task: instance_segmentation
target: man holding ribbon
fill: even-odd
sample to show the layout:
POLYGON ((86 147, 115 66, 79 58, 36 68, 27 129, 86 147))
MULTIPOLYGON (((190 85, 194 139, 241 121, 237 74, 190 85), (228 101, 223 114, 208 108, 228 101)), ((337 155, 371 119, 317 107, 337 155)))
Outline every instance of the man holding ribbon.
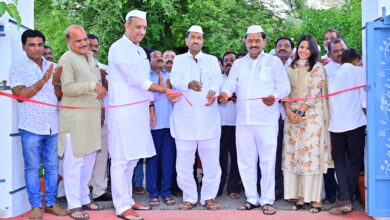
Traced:
POLYGON ((146 12, 136 10, 132 10, 126 15, 125 24, 125 34, 110 47, 108 59, 110 77, 109 84, 110 92, 109 101, 109 105, 119 105, 138 102, 136 104, 123 106, 115 108, 109 108, 108 115, 108 129, 109 151, 111 158, 111 166, 112 196, 117 216, 124 219, 143 219, 133 210, 146 210, 150 208, 134 202, 132 198, 132 179, 134 169, 139 159, 151 157, 155 155, 155 150, 150 130, 150 118, 149 105, 152 95, 149 91, 163 93, 167 94, 169 99, 174 102, 178 100, 178 95, 171 89, 156 84, 149 80, 150 72, 150 66, 145 51, 138 45, 145 36, 147 27, 146 12))
POLYGON ((253 25, 248 28, 245 37, 245 42, 248 52, 246 56, 235 61, 219 97, 220 103, 226 103, 231 95, 236 91, 237 99, 237 117, 236 128, 237 158, 239 170, 244 187, 247 200, 240 210, 250 210, 261 205, 264 214, 269 215, 277 213, 273 206, 275 198, 275 165, 277 145, 278 125, 278 121, 280 113, 278 109, 278 102, 275 102, 275 98, 284 98, 290 93, 290 86, 286 71, 282 63, 279 58, 265 53, 262 49, 266 43, 266 35, 263 30, 259 25, 253 25), (259 198, 256 185, 257 179, 257 167, 259 159, 262 176, 261 181, 261 197, 259 198), (262 100, 246 100, 244 99, 263 97, 262 100))
POLYGON ((184 95, 193 103, 191 105, 183 99, 175 104, 171 118, 171 133, 176 142, 177 156, 176 165, 178 185, 183 192, 183 202, 180 206, 180 210, 188 210, 193 208, 198 201, 198 195, 197 188, 193 174, 193 167, 195 160, 195 152, 198 151, 201 160, 204 173, 202 184, 200 203, 210 210, 220 209, 214 200, 217 194, 219 186, 221 173, 219 162, 219 145, 221 130, 221 121, 218 108, 218 104, 215 102, 215 96, 219 89, 222 80, 220 68, 216 57, 206 54, 201 51, 204 41, 202 27, 193 24, 186 34, 185 41, 189 49, 187 53, 179 55, 175 58, 171 74, 171 82, 173 87, 184 93, 184 95))

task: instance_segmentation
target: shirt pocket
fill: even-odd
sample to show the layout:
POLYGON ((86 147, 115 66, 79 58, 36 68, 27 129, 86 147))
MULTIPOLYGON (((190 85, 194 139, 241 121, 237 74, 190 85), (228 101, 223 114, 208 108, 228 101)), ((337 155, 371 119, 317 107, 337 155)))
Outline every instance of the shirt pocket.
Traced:
POLYGON ((257 78, 258 80, 263 81, 272 81, 272 76, 271 67, 262 67, 258 73, 257 78))

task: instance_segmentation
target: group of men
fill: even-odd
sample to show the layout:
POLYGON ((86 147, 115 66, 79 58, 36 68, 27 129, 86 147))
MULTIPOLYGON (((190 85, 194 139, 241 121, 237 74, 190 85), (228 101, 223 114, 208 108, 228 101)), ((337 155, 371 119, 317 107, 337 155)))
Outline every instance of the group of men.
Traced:
MULTIPOLYGON (((132 182, 134 170, 140 158, 147 158, 146 181, 151 206, 158 205, 160 195, 167 205, 175 204, 170 192, 175 168, 177 173, 177 183, 183 194, 183 203, 178 207, 182 210, 191 210, 198 202, 197 185, 193 174, 196 152, 202 162, 203 174, 199 203, 209 210, 216 210, 220 207, 215 201, 216 196, 222 194, 226 180, 229 198, 238 198, 243 184, 247 200, 240 210, 248 210, 261 206, 263 213, 267 215, 276 214, 274 206, 275 196, 283 196, 283 178, 280 167, 283 127, 280 105, 276 98, 286 98, 290 92, 289 80, 285 69, 289 65, 294 45, 290 38, 279 38, 275 43, 276 57, 263 52, 267 40, 265 32, 259 25, 250 26, 245 35, 245 43, 248 53, 239 60, 234 52, 226 52, 223 57, 222 73, 216 57, 202 52, 204 37, 202 27, 195 25, 191 26, 186 34, 185 41, 189 52, 177 56, 173 51, 151 51, 148 57, 144 49, 138 45, 145 36, 147 27, 146 13, 138 10, 132 10, 125 17, 125 35, 110 46, 107 67, 96 61, 99 40, 95 35, 87 35, 82 26, 72 24, 64 31, 69 50, 63 54, 55 67, 50 47, 44 46, 45 38, 39 31, 29 30, 22 34, 23 48, 28 56, 12 66, 10 73, 12 91, 15 95, 57 105, 60 100, 62 106, 72 106, 78 108, 60 108, 59 116, 56 108, 27 102, 20 103, 19 124, 24 156, 26 185, 32 210, 29 218, 42 219, 42 197, 38 185, 38 172, 41 156, 44 165, 46 190, 44 211, 57 215, 69 215, 75 219, 88 219, 89 215, 84 210, 100 210, 105 208, 89 199, 89 182, 93 185, 93 198, 112 198, 107 189, 107 157, 111 158, 111 183, 112 197, 117 216, 124 219, 143 219, 133 210, 146 210, 150 208, 134 201, 132 197, 132 182), (65 193, 69 210, 64 210, 56 204, 58 167, 57 151, 63 162, 63 175, 65 193), (259 197, 257 186, 259 166, 261 171, 261 193, 259 197), (259 101, 247 101, 258 97, 266 97, 259 101), (120 107, 101 108, 105 105, 120 107)), ((340 63, 340 52, 347 47, 341 39, 337 41, 324 41, 331 59, 329 66, 340 63)), ((325 184, 328 199, 336 199, 334 173, 325 184)), ((338 33, 332 29, 329 33, 338 33)))

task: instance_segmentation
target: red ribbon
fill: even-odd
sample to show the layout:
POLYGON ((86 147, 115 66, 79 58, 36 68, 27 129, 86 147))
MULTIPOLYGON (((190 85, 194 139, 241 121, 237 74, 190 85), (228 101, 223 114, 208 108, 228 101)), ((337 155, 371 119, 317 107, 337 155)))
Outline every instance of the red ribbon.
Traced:
MULTIPOLYGON (((367 85, 362 85, 360 86, 359 86, 343 90, 336 92, 321 96, 309 98, 275 98, 276 100, 289 101, 299 101, 315 99, 324 98, 334 96, 341 93, 347 92, 353 90, 359 89, 364 87, 367 85)), ((262 97, 254 98, 242 99, 238 99, 230 97, 229 99, 236 100, 256 100, 268 98, 270 97, 262 97)), ((221 96, 226 97, 226 95, 224 94, 221 96)))
MULTIPOLYGON (((163 95, 167 95, 166 94, 162 94, 156 97, 144 100, 126 104, 117 105, 111 106, 91 107, 80 107, 68 106, 64 106, 56 105, 44 102, 15 95, 3 92, 0 91, 0 95, 11 98, 23 101, 40 104, 54 107, 72 109, 93 109, 110 108, 128 106, 138 104, 146 102, 149 102, 162 97, 163 95)), ((187 97, 180 93, 177 93, 183 96, 189 104, 191 107, 192 105, 192 104, 187 97)))
MULTIPOLYGON (((0 95, 11 98, 19 100, 24 101, 40 104, 54 107, 72 109, 93 109, 110 108, 128 106, 152 101, 161 97, 167 94, 162 94, 156 97, 131 103, 118 105, 111 106, 91 107, 83 107, 65 106, 61 106, 48 103, 23 97, 18 96, 3 92, 0 91, 0 95)), ((360 85, 362 86, 359 86, 347 89, 321 96, 317 97, 307 98, 299 98, 295 99, 289 98, 276 98, 274 99, 285 101, 301 101, 306 100, 323 98, 332 96, 353 90, 359 89, 365 87, 365 85, 360 85)), ((231 98, 229 99, 240 100, 255 100, 264 99, 268 97, 258 97, 260 98, 239 99, 231 98)), ((191 106, 193 105, 192 104, 188 98, 181 93, 177 93, 181 95, 182 95, 189 104, 191 106)))

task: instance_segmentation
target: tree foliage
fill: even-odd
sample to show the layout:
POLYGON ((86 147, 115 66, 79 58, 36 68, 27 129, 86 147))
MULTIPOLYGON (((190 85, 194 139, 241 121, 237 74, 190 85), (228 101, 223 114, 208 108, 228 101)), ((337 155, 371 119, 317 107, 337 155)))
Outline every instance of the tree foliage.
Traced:
POLYGON ((243 40, 247 26, 255 24, 260 24, 266 32, 268 42, 265 49, 268 51, 273 48, 275 39, 281 36, 287 36, 299 39, 303 34, 312 33, 321 41, 323 32, 328 28, 335 28, 341 31, 349 44, 357 45, 361 42, 360 31, 360 19, 361 13, 357 9, 358 0, 349 0, 353 5, 343 7, 339 9, 322 10, 314 10, 303 7, 300 0, 295 0, 295 10, 290 16, 295 16, 294 20, 283 18, 277 13, 258 0, 130 0, 118 0, 114 1, 108 0, 35 0, 36 28, 43 31, 47 38, 48 44, 52 46, 57 59, 66 49, 64 30, 69 24, 81 24, 90 33, 96 34, 100 39, 101 51, 98 59, 105 62, 109 46, 124 34, 124 18, 128 11, 136 8, 147 12, 148 27, 145 39, 141 42, 141 46, 162 50, 172 49, 180 53, 187 51, 184 40, 186 32, 190 26, 195 24, 203 26, 205 42, 203 50, 208 53, 219 56, 229 50, 240 52, 246 51, 243 40), (353 32, 357 35, 352 37, 353 32), (353 15, 349 13, 358 13, 353 15))
POLYGON ((19 28, 21 24, 21 18, 18 10, 17 9, 18 0, 13 0, 13 3, 7 3, 3 1, 0 1, 0 17, 2 17, 5 13, 6 12, 13 18, 17 21, 18 25, 19 28))

